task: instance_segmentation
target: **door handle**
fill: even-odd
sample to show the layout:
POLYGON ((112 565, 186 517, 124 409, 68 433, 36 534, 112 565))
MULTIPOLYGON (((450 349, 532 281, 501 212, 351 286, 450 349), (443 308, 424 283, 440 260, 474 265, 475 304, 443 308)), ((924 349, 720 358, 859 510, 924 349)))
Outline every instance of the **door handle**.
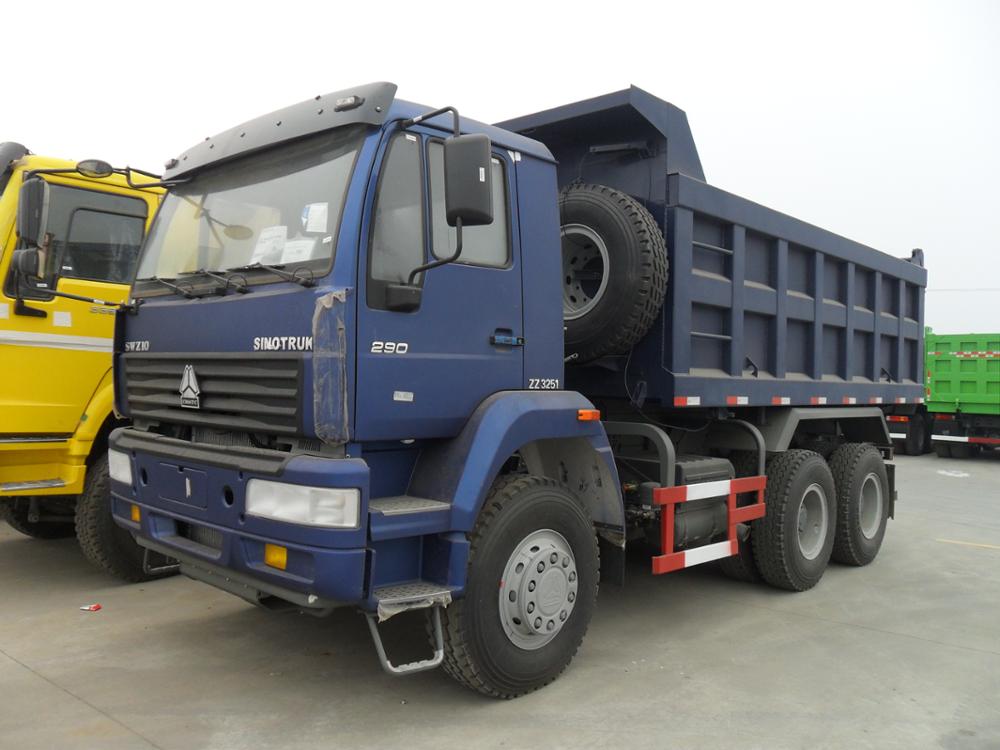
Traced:
POLYGON ((523 346, 525 342, 524 337, 514 335, 512 329, 498 329, 490 336, 490 343, 494 346, 504 346, 508 347, 523 346))

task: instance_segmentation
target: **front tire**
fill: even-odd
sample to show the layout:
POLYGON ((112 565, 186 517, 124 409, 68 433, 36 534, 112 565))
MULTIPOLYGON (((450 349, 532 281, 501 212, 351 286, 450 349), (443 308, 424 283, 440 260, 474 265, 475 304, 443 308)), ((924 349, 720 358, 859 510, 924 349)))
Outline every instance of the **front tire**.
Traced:
POLYGON ((795 591, 804 591, 816 585, 825 571, 832 551, 836 524, 836 497, 834 480, 824 458, 815 452, 803 450, 789 450, 772 458, 767 466, 766 515, 756 522, 751 537, 757 567, 765 581, 775 587, 795 591))
POLYGON ((582 642, 595 606, 599 580, 599 554, 593 524, 584 508, 568 489, 551 479, 530 475, 511 475, 497 479, 469 536, 470 548, 465 596, 444 609, 445 671, 464 686, 495 698, 514 698, 549 684, 566 668, 582 642))
POLYGON ((29 515, 30 497, 16 497, 5 500, 0 500, 0 521, 5 521, 14 529, 24 535, 38 539, 55 539, 73 536, 75 532, 73 522, 47 521, 30 522, 29 515))
POLYGON ((871 444, 849 443, 838 448, 831 457, 830 465, 837 491, 837 506, 838 518, 832 559, 841 563, 856 566, 866 565, 873 561, 879 552, 886 530, 890 500, 886 468, 878 449, 871 444))
POLYGON ((144 550, 135 541, 129 532, 115 523, 112 516, 110 483, 107 454, 99 456, 87 470, 84 492, 80 495, 76 508, 76 532, 81 549, 85 557, 93 564, 104 571, 126 582, 135 583, 164 577, 164 574, 150 575, 144 572, 144 550))

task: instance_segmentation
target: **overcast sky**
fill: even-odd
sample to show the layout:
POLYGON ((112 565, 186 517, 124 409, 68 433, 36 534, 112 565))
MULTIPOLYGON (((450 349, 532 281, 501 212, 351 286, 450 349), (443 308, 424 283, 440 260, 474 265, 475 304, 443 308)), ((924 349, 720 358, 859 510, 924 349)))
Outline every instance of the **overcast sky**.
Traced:
POLYGON ((74 159, 93 157, 158 171, 167 158, 232 125, 305 98, 377 79, 397 82, 401 97, 433 106, 452 104, 476 120, 496 121, 637 84, 687 111, 708 182, 900 257, 922 246, 930 274, 926 321, 939 332, 1000 331, 1000 1, 931 2, 706 2, 601 3, 573 2, 432 3, 242 2, 35 2, 6 3, 2 19, 7 52, 0 139, 20 141, 37 153, 74 159))

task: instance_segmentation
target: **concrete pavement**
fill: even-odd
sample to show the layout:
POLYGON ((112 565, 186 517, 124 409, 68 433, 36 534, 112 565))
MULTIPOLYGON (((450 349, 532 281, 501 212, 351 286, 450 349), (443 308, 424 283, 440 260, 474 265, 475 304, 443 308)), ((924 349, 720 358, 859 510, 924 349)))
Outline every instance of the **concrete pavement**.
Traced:
MULTIPOLYGON (((652 578, 643 559, 632 560, 626 587, 603 586, 591 630, 571 667, 551 687, 513 702, 497 702, 466 692, 439 671, 396 680, 380 671, 362 616, 346 610, 326 620, 260 611, 202 584, 179 578, 132 586, 119 584, 87 566, 72 541, 32 541, 0 526, 0 749, 73 748, 127 749, 383 747, 432 748, 489 747, 771 748, 945 748, 949 750, 1000 748, 1000 458, 999 453, 967 461, 903 457, 897 459, 900 500, 880 557, 866 569, 831 566, 816 589, 799 595, 733 582, 704 567, 652 578), (101 602, 101 612, 81 613, 79 606, 101 602)), ((421 640, 406 632, 392 635, 396 648, 419 649, 421 640)))

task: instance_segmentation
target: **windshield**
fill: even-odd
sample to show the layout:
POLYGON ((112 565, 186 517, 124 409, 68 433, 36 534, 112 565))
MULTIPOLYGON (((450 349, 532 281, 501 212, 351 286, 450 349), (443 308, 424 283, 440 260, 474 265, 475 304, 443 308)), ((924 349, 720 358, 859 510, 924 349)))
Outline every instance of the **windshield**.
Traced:
POLYGON ((153 278, 173 279, 198 270, 223 271, 257 264, 325 271, 330 267, 346 189, 364 132, 362 127, 351 127, 325 133, 206 171, 169 191, 151 229, 136 276, 139 290, 163 290, 161 285, 140 283, 153 278))

